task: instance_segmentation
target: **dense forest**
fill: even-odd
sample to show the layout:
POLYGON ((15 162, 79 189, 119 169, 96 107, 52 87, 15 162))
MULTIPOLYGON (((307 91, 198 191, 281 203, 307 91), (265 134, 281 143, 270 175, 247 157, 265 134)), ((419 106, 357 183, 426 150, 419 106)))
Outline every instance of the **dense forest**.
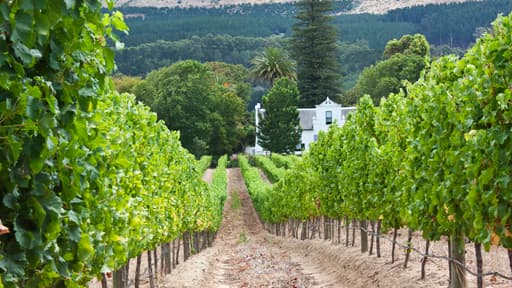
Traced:
POLYGON ((134 47, 128 47, 117 52, 119 71, 129 75, 144 75, 154 70, 174 63, 181 60, 192 59, 204 62, 218 61, 233 64, 242 64, 248 67, 250 58, 255 56, 257 52, 269 46, 277 47, 285 45, 283 37, 251 37, 208 34, 204 36, 193 36, 189 39, 185 39, 174 41, 170 41, 158 40, 154 42, 142 44, 134 47))
MULTIPOLYGON (((512 9, 512 2, 505 0, 494 0, 436 5, 418 6, 394 10, 382 15, 371 15, 367 14, 353 15, 348 15, 341 13, 351 7, 352 0, 335 1, 334 12, 336 16, 333 23, 338 29, 340 40, 346 42, 351 42, 363 39, 370 43, 370 47, 382 49, 388 40, 407 34, 419 33, 425 35, 430 43, 436 45, 446 44, 466 48, 475 40, 475 33, 479 27, 489 27, 490 23, 499 13, 508 14, 512 9)), ((290 35, 296 9, 293 3, 283 4, 243 5, 214 8, 138 8, 134 7, 120 8, 127 17, 126 22, 130 28, 130 34, 121 38, 127 46, 134 46, 158 40, 172 41, 210 34, 225 34, 234 36, 263 37, 278 34, 290 35), (144 17, 132 17, 143 13, 144 17)))
POLYGON ((408 22, 416 26, 416 32, 424 34, 431 44, 438 45, 446 44, 452 46, 467 48, 473 43, 477 37, 481 36, 481 32, 490 29, 490 24, 496 17, 500 13, 506 15, 512 11, 512 1, 506 0, 493 0, 491 1, 468 2, 462 3, 454 3, 442 5, 434 5, 420 6, 390 11, 386 14, 382 16, 384 20, 394 23, 408 22))
MULTIPOLYGON (((257 5, 247 4, 217 8, 182 8, 128 7, 119 9, 127 16, 126 22, 130 28, 130 35, 122 38, 123 42, 128 46, 134 46, 144 43, 160 40, 172 41, 189 38, 193 36, 203 36, 209 34, 225 34, 234 36, 265 37, 274 34, 282 34, 289 35, 291 31, 291 26, 294 21, 293 17, 296 12, 295 3, 276 3, 257 5), (133 17, 141 14, 145 17, 133 17)), ((334 10, 337 14, 349 9, 352 0, 335 1, 334 10)))

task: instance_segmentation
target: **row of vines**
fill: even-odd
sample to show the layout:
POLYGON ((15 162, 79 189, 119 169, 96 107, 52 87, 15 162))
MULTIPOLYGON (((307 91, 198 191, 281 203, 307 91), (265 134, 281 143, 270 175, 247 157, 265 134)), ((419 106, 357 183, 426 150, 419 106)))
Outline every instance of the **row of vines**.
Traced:
POLYGON ((0 287, 84 287, 93 277, 122 268, 128 260, 188 232, 218 230, 221 217, 220 200, 214 197, 206 183, 201 180, 201 172, 194 157, 180 145, 179 135, 167 129, 148 108, 136 102, 134 96, 115 93, 109 76, 115 67, 113 52, 108 46, 118 43, 117 31, 128 31, 120 13, 102 14, 102 6, 113 9, 114 1, 86 0, 16 1, 0 1, 0 224, 0 287))
POLYGON ((414 84, 407 84, 403 92, 383 99, 377 108, 368 96, 361 99, 357 109, 342 127, 332 126, 328 132, 319 136, 318 140, 297 164, 264 195, 258 195, 260 217, 266 222, 278 223, 292 219, 304 221, 321 215, 336 219, 358 219, 361 227, 366 228, 366 221, 376 222, 382 231, 404 227, 421 232, 425 240, 438 240, 444 237, 449 238, 450 256, 450 287, 466 287, 464 264, 465 245, 468 240, 477 244, 477 254, 482 244, 487 250, 493 245, 508 249, 512 264, 512 44, 512 15, 505 17, 500 16, 493 24, 492 32, 483 36, 461 59, 451 56, 441 58, 430 64, 428 71, 414 84))

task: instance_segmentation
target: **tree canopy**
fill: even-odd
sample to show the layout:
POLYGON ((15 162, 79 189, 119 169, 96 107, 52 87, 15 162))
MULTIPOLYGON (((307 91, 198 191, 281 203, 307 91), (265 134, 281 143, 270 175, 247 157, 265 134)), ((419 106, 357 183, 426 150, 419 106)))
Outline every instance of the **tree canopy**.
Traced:
POLYGON ((295 80, 296 78, 295 67, 295 63, 289 58, 287 53, 282 48, 272 47, 268 47, 264 52, 256 56, 250 61, 253 66, 251 70, 252 77, 256 79, 270 82, 270 86, 273 86, 274 82, 278 79, 282 77, 286 77, 295 80))
POLYGON ((418 80, 422 71, 426 68, 430 57, 430 51, 428 43, 423 35, 418 34, 414 35, 406 35, 398 40, 395 39, 388 42, 383 53, 384 60, 377 62, 376 64, 364 69, 359 78, 353 92, 355 97, 360 97, 365 94, 370 95, 375 103, 379 103, 381 98, 386 97, 391 93, 398 93, 403 86, 402 81, 406 80, 410 82, 414 82, 418 80))
POLYGON ((145 80, 138 84, 134 89, 137 98, 151 107, 170 129, 180 131, 182 145, 198 157, 205 154, 218 155, 234 152, 244 135, 243 121, 246 119, 245 110, 250 87, 241 80, 247 78, 247 70, 240 66, 216 63, 204 64, 191 60, 186 60, 150 73, 145 80))
POLYGON ((341 70, 336 58, 337 45, 336 47, 337 32, 334 26, 330 23, 334 17, 328 15, 332 10, 332 0, 303 0, 296 3, 298 11, 296 17, 298 22, 293 25, 293 33, 290 43, 292 50, 292 57, 297 61, 297 72, 298 86, 301 97, 299 103, 300 107, 313 107, 327 97, 335 99, 341 90, 341 70))
POLYGON ((299 92, 295 81, 288 78, 279 78, 271 89, 263 98, 263 105, 265 109, 265 113, 259 125, 258 137, 260 145, 267 150, 276 153, 290 153, 294 152, 301 139, 301 131, 297 106, 299 96, 299 92))

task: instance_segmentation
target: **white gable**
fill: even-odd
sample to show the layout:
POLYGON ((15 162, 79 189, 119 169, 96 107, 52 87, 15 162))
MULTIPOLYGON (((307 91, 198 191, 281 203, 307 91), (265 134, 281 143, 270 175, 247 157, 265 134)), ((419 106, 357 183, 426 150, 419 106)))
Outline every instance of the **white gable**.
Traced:
MULTIPOLYGON (((327 131, 332 123, 337 123, 338 126, 342 126, 346 120, 349 112, 355 110, 355 107, 344 107, 327 97, 323 102, 313 108, 299 108, 300 125, 302 129, 302 137, 301 135, 302 146, 304 150, 308 150, 311 143, 317 140, 318 135, 320 131, 327 131)), ((255 107, 255 117, 256 131, 258 131, 258 126, 260 118, 264 116, 264 110, 259 103, 255 107)), ((256 135, 255 154, 263 154, 266 152, 258 144, 258 138, 256 135)))

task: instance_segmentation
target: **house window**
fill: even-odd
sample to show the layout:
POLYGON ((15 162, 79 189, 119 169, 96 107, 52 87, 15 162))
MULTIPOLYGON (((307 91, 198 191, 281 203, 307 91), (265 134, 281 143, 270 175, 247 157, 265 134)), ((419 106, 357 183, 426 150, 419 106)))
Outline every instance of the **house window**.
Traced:
POLYGON ((314 136, 314 141, 317 141, 318 140, 318 136, 316 133, 314 136))
POLYGON ((328 125, 332 123, 332 111, 327 111, 325 112, 325 116, 326 124, 328 125))

